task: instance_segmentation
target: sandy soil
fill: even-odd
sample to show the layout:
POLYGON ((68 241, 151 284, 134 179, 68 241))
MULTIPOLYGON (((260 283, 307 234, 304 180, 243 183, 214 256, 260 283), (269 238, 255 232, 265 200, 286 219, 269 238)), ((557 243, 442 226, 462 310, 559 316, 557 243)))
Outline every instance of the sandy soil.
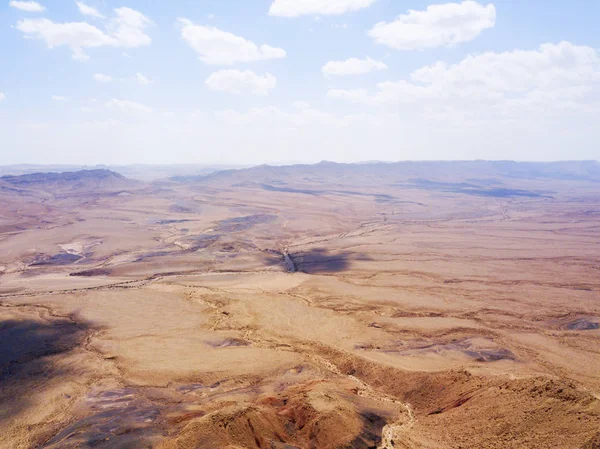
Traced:
POLYGON ((271 448, 592 449, 600 446, 600 190, 597 182, 493 177, 505 190, 463 191, 468 178, 432 173, 435 183, 411 182, 413 175, 379 175, 367 169, 323 172, 308 169, 247 171, 188 182, 141 183, 71 188, 65 183, 1 191, 0 248, 0 448, 271 448))

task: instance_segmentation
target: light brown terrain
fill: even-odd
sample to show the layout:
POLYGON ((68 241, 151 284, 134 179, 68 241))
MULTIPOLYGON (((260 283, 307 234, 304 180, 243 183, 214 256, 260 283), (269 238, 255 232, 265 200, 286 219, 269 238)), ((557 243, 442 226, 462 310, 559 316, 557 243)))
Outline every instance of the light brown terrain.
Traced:
POLYGON ((108 171, 0 178, 0 448, 32 448, 289 449, 300 448, 583 449, 600 448, 600 163, 525 164, 472 162, 263 167, 154 182, 133 181, 108 171))

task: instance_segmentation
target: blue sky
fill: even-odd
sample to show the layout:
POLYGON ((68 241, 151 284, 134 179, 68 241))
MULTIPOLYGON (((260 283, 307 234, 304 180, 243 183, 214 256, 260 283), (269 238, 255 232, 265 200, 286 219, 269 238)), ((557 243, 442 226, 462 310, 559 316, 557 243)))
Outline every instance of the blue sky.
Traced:
POLYGON ((455 2, 403 0, 205 0, 141 1, 89 0, 78 3, 70 0, 4 1, 0 6, 0 164, 27 163, 252 163, 333 160, 515 159, 520 160, 599 159, 600 65, 600 1, 512 0, 455 2))

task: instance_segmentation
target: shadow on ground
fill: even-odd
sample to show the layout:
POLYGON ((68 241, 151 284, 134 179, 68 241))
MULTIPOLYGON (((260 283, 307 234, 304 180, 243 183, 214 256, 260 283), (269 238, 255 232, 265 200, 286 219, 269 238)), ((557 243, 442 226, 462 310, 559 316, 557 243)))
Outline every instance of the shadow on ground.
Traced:
POLYGON ((441 182, 424 179, 411 179, 409 185, 398 184, 399 186, 415 188, 425 190, 449 193, 456 193, 477 196, 481 196, 501 198, 527 197, 532 198, 551 198, 554 192, 544 191, 532 191, 519 189, 500 187, 481 180, 479 180, 479 184, 460 182, 462 183, 441 182))
POLYGON ((86 334, 85 326, 68 319, 60 318, 47 323, 30 319, 18 320, 11 319, 0 321, 0 379, 5 380, 11 377, 17 372, 20 365, 36 359, 69 351, 82 342, 86 334))
POLYGON ((83 344, 90 329, 88 325, 76 322, 70 319, 50 316, 42 318, 36 309, 19 310, 7 308, 0 311, 0 406, 0 428, 4 428, 17 417, 23 415, 32 405, 32 394, 54 379, 68 374, 55 363, 57 355, 66 354, 83 344))
POLYGON ((367 256, 361 253, 343 252, 332 252, 324 248, 317 248, 299 253, 289 254, 295 266, 296 271, 312 274, 321 274, 342 272, 348 270, 351 266, 353 261, 367 261, 372 260, 367 256))

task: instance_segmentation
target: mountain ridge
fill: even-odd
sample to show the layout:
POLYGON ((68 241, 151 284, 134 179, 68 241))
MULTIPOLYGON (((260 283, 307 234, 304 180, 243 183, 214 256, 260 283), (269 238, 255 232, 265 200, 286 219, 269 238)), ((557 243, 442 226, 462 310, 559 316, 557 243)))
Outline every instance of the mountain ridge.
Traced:
POLYGON ((109 169, 94 169, 92 170, 84 170, 69 172, 46 172, 18 175, 8 175, 0 177, 0 183, 16 188, 29 189, 34 189, 42 187, 47 188, 71 188, 75 189, 94 188, 122 188, 136 185, 139 183, 109 169))
POLYGON ((258 177, 265 178, 282 178, 302 174, 309 175, 318 178, 324 176, 342 179, 348 175, 383 176, 399 181, 407 181, 418 178, 445 180, 462 180, 474 177, 494 178, 498 177, 527 180, 540 179, 544 180, 551 179, 562 181, 585 181, 600 182, 600 162, 592 160, 588 161, 527 162, 509 161, 494 161, 475 160, 471 161, 412 161, 390 162, 342 163, 323 161, 316 164, 300 164, 279 166, 269 165, 261 165, 243 169, 218 171, 207 175, 200 175, 173 177, 169 180, 177 182, 214 182, 234 177, 242 181, 258 177))

